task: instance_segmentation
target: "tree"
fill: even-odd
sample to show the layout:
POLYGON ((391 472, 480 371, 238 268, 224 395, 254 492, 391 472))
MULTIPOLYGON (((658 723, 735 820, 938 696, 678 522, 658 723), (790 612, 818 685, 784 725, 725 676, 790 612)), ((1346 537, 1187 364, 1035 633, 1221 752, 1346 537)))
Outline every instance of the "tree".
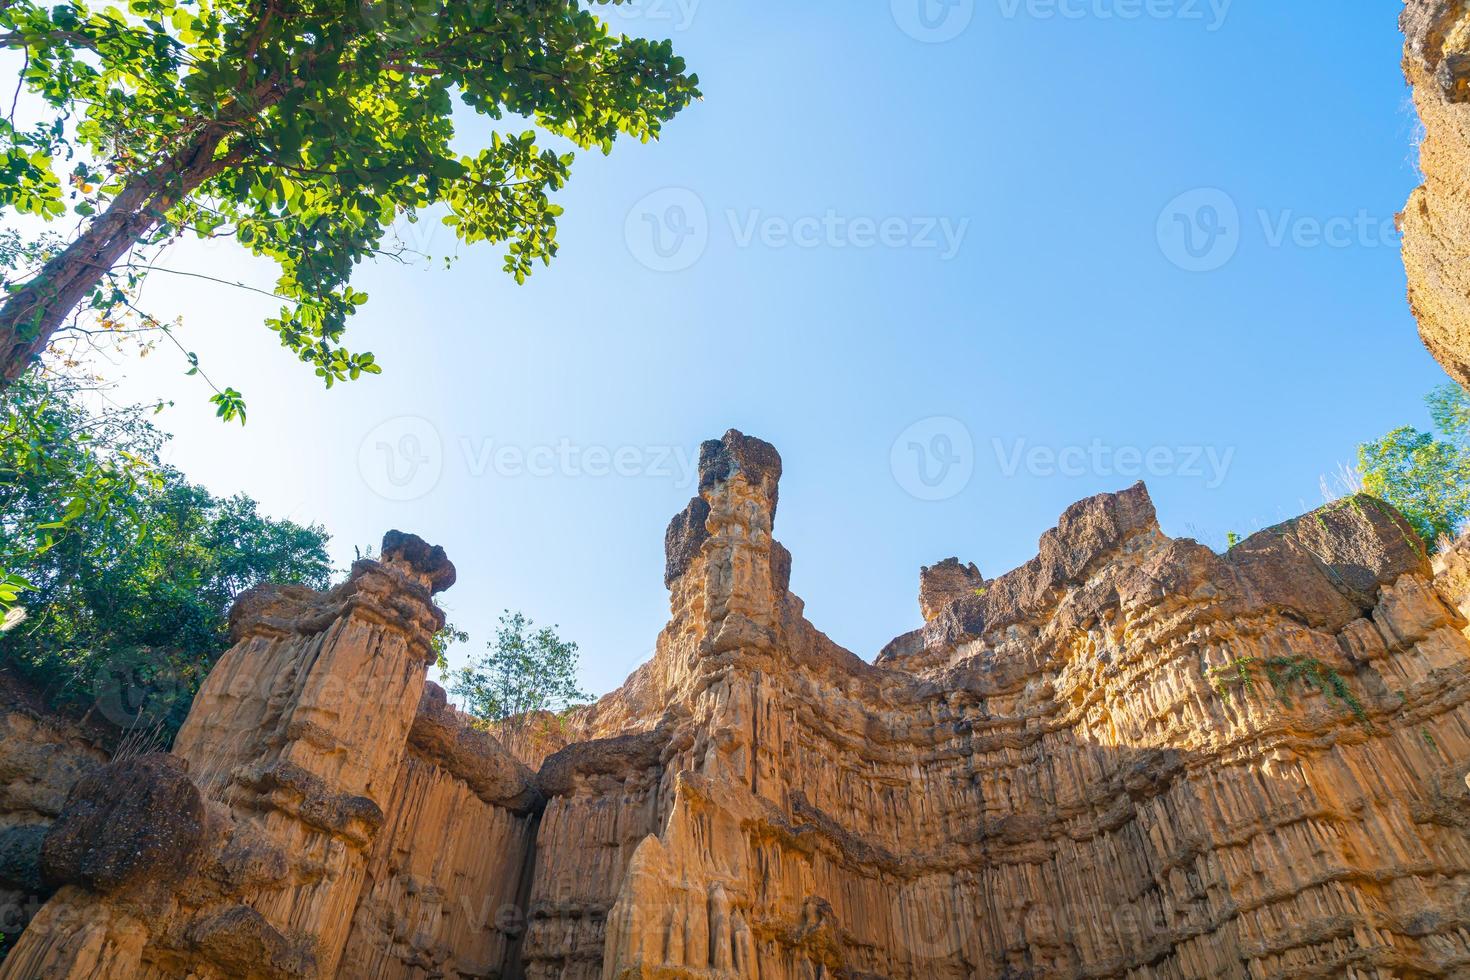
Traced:
MULTIPOLYGON (((44 564, 44 555, 68 541, 84 526, 94 534, 109 532, 148 486, 158 486, 157 451, 162 438, 143 418, 141 408, 109 409, 90 415, 83 411, 77 398, 84 384, 74 380, 53 379, 49 384, 32 375, 17 384, 11 398, 0 404, 0 611, 9 613, 23 591, 33 584, 15 571, 20 567, 44 564)), ((0 631, 14 625, 14 619, 7 617, 0 631)))
MULTIPOLYGON (((0 390, 17 378, 80 307, 113 323, 130 310, 159 325, 132 305, 147 265, 134 250, 164 244, 184 234, 230 237, 281 267, 275 292, 284 302, 267 326, 327 384, 380 370, 370 353, 350 353, 342 344, 346 318, 368 298, 349 283, 354 265, 376 254, 393 222, 442 205, 444 221, 462 242, 508 242, 504 268, 519 281, 555 254, 557 207, 548 197, 566 181, 573 155, 538 145, 538 132, 608 153, 619 134, 646 141, 700 93, 670 43, 614 35, 576 0, 500 0, 486 4, 441 0, 129 0, 125 10, 73 0, 51 8, 27 0, 0 2, 0 45, 23 52, 21 83, 48 111, 34 127, 0 119, 0 207, 52 221, 75 212, 84 226, 26 276, 7 283, 10 295, 0 308, 0 390), (456 150, 455 102, 493 121, 516 115, 535 124, 523 132, 476 136, 468 153, 456 150)), ((213 397, 226 419, 239 413, 239 393, 227 388, 213 397)))
POLYGON ((1364 490, 1396 506, 1433 551, 1442 538, 1454 538, 1470 520, 1470 400, 1461 386, 1450 384, 1435 389, 1426 398, 1432 420, 1443 439, 1409 426, 1397 427, 1382 438, 1359 447, 1359 463, 1364 490))
POLYGON ((537 712, 562 710, 590 698, 577 687, 578 649, 577 643, 560 640, 553 626, 533 631, 534 624, 521 613, 507 610, 501 615, 494 642, 486 644, 488 652, 450 676, 449 692, 459 699, 467 712, 485 721, 498 723, 505 729, 516 730, 537 712))
MULTIPOLYGON (((0 416, 34 439, 44 435, 52 443, 41 447, 45 468, 11 468, 0 482, 0 560, 24 576, 26 619, 0 636, 0 662, 42 687, 55 705, 97 709, 118 727, 151 726, 166 735, 181 723, 195 692, 218 655, 229 646, 227 611, 240 592, 264 580, 326 587, 332 572, 324 529, 265 517, 248 497, 219 498, 156 462, 163 437, 136 408, 90 414, 75 394, 50 391, 32 376, 18 382, 0 408, 0 416), (112 459, 133 458, 135 473, 146 471, 146 478, 98 479, 93 475, 113 473, 112 459), (50 517, 71 507, 80 485, 88 502, 61 528, 50 517)), ((2 438, 0 460, 13 460, 27 440, 2 438)))

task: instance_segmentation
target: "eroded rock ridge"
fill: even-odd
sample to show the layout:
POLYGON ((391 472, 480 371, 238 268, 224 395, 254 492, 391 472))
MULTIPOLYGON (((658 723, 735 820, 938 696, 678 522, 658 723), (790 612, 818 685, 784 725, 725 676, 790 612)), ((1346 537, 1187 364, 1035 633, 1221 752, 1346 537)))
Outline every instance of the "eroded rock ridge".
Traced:
POLYGON ((273 586, 243 597, 234 619, 236 641, 203 688, 173 752, 86 771, 44 841, 39 862, 57 890, 0 968, 0 977, 765 978, 1457 976, 1470 969, 1470 649, 1463 612, 1470 586, 1470 544, 1430 561, 1400 516, 1373 498, 1351 497, 1254 536, 1224 554, 1162 534, 1142 485, 1071 506, 1026 565, 991 581, 954 559, 921 575, 924 626, 893 641, 872 664, 837 646, 808 622, 789 587, 791 556, 772 536, 782 461, 770 445, 733 431, 703 447, 699 494, 666 535, 671 614, 653 656, 616 692, 564 720, 561 746, 530 769, 425 683, 429 637, 442 620, 430 596, 454 577, 444 554, 404 535, 327 594, 273 586))

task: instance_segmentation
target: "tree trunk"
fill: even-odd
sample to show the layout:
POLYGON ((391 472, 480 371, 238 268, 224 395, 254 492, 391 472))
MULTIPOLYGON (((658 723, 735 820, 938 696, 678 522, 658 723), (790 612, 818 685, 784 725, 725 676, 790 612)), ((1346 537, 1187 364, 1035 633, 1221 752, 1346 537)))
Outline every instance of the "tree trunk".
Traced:
POLYGON ((197 135, 186 148, 160 167, 133 178, 81 235, 48 262, 30 283, 10 296, 0 308, 0 393, 28 368, 75 309, 117 263, 156 226, 166 212, 231 162, 213 159, 225 130, 211 125, 197 135))

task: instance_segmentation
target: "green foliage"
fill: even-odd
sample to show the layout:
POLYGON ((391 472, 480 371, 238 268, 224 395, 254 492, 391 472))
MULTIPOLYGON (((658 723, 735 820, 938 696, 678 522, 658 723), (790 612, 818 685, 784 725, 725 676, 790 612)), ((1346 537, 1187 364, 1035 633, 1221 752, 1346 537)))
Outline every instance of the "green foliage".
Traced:
POLYGON ((1228 703, 1233 689, 1252 692, 1258 682, 1265 681, 1284 705, 1291 707, 1291 688, 1295 684, 1319 691, 1328 701, 1341 704, 1361 722, 1368 725, 1368 716, 1360 700, 1336 670, 1314 658, 1302 655, 1261 658, 1237 658, 1224 665, 1209 669, 1207 676, 1212 687, 1228 703))
POLYGON ((106 533, 128 517, 134 501, 148 489, 157 489, 159 478, 154 466, 160 437, 143 423, 138 410, 109 411, 87 418, 67 390, 52 390, 33 376, 17 383, 7 401, 0 404, 0 583, 0 611, 9 609, 32 583, 16 573, 21 565, 31 565, 74 536, 84 526, 106 533))
POLYGON ((1407 426, 1396 428, 1381 439, 1359 446, 1359 463, 1365 491, 1390 503, 1399 510, 1432 551, 1443 536, 1452 538, 1462 531, 1470 519, 1470 399, 1459 385, 1444 385, 1425 398, 1439 436, 1407 426))
POLYGON ((436 665, 441 677, 449 677, 448 652, 454 645, 469 642, 468 632, 458 629, 454 624, 446 622, 445 626, 436 632, 431 639, 431 647, 435 657, 436 665))
POLYGON ((237 594, 262 581, 297 582, 324 588, 331 573, 324 530, 261 516, 254 501, 242 496, 219 498, 156 463, 162 438, 138 408, 90 414, 77 394, 54 392, 33 379, 21 379, 0 407, 8 434, 0 439, 0 562, 26 579, 26 620, 0 636, 0 662, 43 687, 56 704, 97 708, 116 725, 157 724, 166 730, 179 724, 204 673, 228 644, 227 610, 237 594))
POLYGON ((578 644, 559 639, 554 626, 533 630, 534 624, 521 613, 507 610, 501 615, 494 642, 486 644, 488 652, 449 676, 449 690, 463 705, 467 712, 487 722, 496 722, 513 729, 524 725, 532 713, 543 711, 556 712, 589 699, 577 686, 578 644))
MULTIPOLYGON (((81 306, 107 312, 128 304, 147 265, 123 259, 132 245, 163 243, 183 234, 228 236, 281 268, 274 292, 284 302, 267 326, 328 385, 381 371, 370 353, 350 352, 341 344, 347 318, 369 298, 350 284, 353 268, 376 253, 395 220, 418 221, 430 208, 461 242, 506 243, 504 269, 519 282, 555 255, 558 206, 549 199, 567 180, 573 152, 542 144, 548 135, 564 147, 609 150, 620 134, 647 142, 700 92, 671 43, 617 35, 576 0, 513 0, 480 4, 439 0, 131 0, 122 8, 75 0, 55 6, 18 0, 0 3, 0 45, 25 52, 21 84, 50 111, 28 130, 0 119, 0 208, 51 220, 83 218, 85 231, 6 304, 0 327, 49 334, 70 311, 72 290, 81 306), (522 132, 456 132, 456 104, 487 120, 527 120, 522 132)), ((221 392, 220 417, 244 419, 229 392, 221 392)))

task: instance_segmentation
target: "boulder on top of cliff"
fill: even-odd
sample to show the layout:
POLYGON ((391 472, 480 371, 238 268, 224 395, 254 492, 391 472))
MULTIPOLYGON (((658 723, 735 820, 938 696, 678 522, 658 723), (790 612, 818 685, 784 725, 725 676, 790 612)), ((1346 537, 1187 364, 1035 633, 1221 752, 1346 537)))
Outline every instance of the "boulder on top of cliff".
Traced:
POLYGON ((1233 547, 1224 556, 1225 565, 1238 576, 1231 590, 1250 604, 1283 611, 1314 627, 1337 629, 1358 616, 1357 607, 1331 581, 1323 564, 1288 534, 1269 529, 1250 536, 1233 547))
POLYGON ((624 775, 652 768, 660 764, 663 752, 673 736, 673 729, 665 722, 650 730, 575 743, 562 748, 544 761, 537 776, 538 787, 546 797, 564 796, 572 792, 579 777, 606 775, 624 775))
POLYGON ((984 577, 973 562, 963 566, 957 557, 950 557, 932 566, 921 567, 919 600, 922 615, 925 622, 931 621, 950 603, 966 596, 973 595, 985 585, 984 577))
POLYGON ((757 438, 747 436, 735 429, 729 429, 721 439, 705 441, 700 447, 699 464, 699 488, 702 494, 739 473, 753 488, 762 492, 769 502, 773 520, 777 505, 782 462, 779 452, 771 444, 757 438))
POLYGON ((507 751, 493 735, 474 726, 469 718, 449 704, 444 689, 433 682, 427 682, 409 736, 410 745, 424 756, 462 780, 484 802, 522 814, 536 810, 542 801, 531 771, 507 751))
MULTIPOLYGON (((709 536, 707 524, 711 511, 708 495, 736 475, 740 476, 766 500, 773 520, 778 499, 782 462, 778 451, 769 443, 730 428, 720 440, 708 440, 701 444, 699 458, 699 495, 693 497, 683 510, 672 518, 666 530, 664 585, 669 588, 685 573, 709 536)), ((782 548, 772 550, 772 572, 778 593, 784 592, 789 584, 790 554, 782 548)))
POLYGON ((1080 584, 1107 559, 1130 546, 1137 537, 1159 535, 1155 510, 1144 483, 1140 482, 1122 492, 1100 494, 1080 501, 1065 509, 1056 526, 1041 535, 1038 555, 1022 566, 980 587, 980 593, 962 596, 947 605, 924 628, 924 646, 933 651, 1036 617, 1054 604, 1062 587, 1080 584))
POLYGON ((1315 555, 1330 569, 1334 581, 1362 604, 1371 605, 1380 587, 1409 572, 1429 576, 1432 572, 1430 559, 1423 543, 1406 519, 1392 506, 1372 496, 1359 493, 1334 502, 1278 527, 1283 532, 1291 535, 1315 555))
POLYGON ((450 588, 456 582, 456 570, 442 546, 431 546, 419 536, 391 529, 384 535, 379 559, 384 563, 405 569, 425 584, 433 595, 450 588))
POLYGON ((1314 625, 1340 625, 1373 608, 1380 588, 1411 572, 1429 576, 1433 573, 1426 550, 1408 522, 1389 505, 1362 493, 1333 502, 1302 516, 1254 534, 1227 552, 1226 561, 1240 573, 1260 600, 1296 611, 1314 625))
POLYGON ((205 833, 205 809, 199 790, 188 776, 184 761, 175 756, 159 753, 111 764, 83 777, 72 790, 63 809, 44 840, 41 852, 41 871, 51 885, 76 884, 105 894, 143 884, 169 887, 183 880, 193 869, 202 850, 205 833))
POLYGON ((1125 547, 1134 537, 1158 532, 1156 512, 1145 484, 1141 481, 1123 491, 1097 495, 1077 502, 1063 512, 1056 527, 1044 533, 1039 543, 1040 576, 1031 585, 1032 599, 1038 599, 1048 591, 1068 583, 1082 581, 1106 559, 1125 547))

